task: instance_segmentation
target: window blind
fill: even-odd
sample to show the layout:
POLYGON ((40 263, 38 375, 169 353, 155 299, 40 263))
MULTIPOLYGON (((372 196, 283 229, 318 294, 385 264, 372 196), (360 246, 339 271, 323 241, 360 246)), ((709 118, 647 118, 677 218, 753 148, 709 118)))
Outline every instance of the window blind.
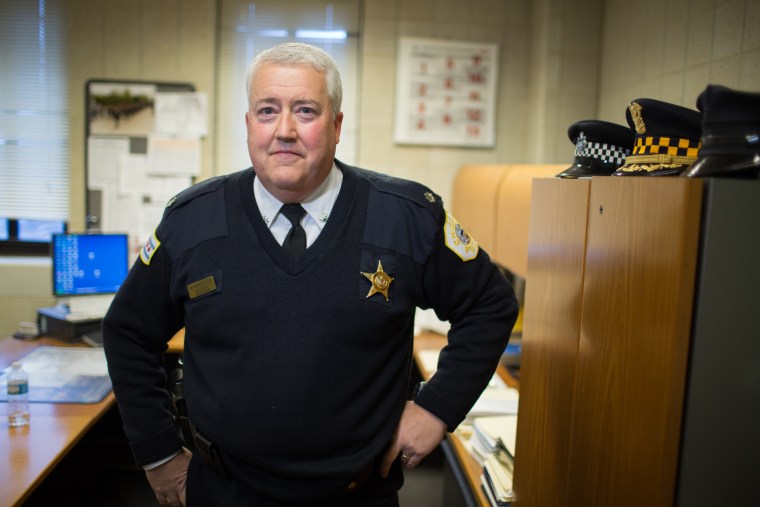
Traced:
POLYGON ((0 4, 0 113, 0 217, 54 220, 68 220, 69 206, 69 127, 67 85, 64 56, 64 35, 62 19, 62 3, 42 0, 3 0, 0 4))
POLYGON ((342 108, 344 115, 341 136, 336 155, 341 161, 351 164, 356 162, 357 129, 358 58, 360 7, 359 0, 320 1, 316 0, 292 0, 285 2, 274 0, 220 0, 217 60, 216 104, 215 131, 216 135, 214 161, 216 174, 225 174, 249 167, 251 163, 247 152, 244 116, 248 108, 245 86, 245 76, 248 65, 257 53, 283 42, 294 41, 308 43, 324 49, 335 59, 341 73, 343 88, 342 108))

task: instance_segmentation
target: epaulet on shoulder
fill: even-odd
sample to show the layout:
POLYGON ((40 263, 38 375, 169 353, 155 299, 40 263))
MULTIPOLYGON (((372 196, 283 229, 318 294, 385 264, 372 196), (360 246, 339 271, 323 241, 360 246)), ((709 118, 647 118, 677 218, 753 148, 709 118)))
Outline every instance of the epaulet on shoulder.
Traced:
POLYGON ((367 171, 367 176, 371 184, 379 191, 384 193, 391 194, 411 202, 428 210, 434 217, 438 217, 443 211, 443 205, 441 197, 423 184, 410 180, 394 177, 371 171, 367 171))
POLYGON ((213 191, 223 184, 227 177, 226 175, 209 178, 195 184, 180 192, 171 198, 166 204, 167 212, 177 208, 199 196, 213 191))

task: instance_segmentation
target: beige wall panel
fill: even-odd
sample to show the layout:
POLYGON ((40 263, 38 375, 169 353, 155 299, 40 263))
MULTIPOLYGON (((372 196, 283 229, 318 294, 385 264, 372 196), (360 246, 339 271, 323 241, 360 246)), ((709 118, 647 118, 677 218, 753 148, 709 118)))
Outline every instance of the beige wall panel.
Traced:
POLYGON ((597 111, 599 119, 621 123, 625 121, 621 113, 629 102, 636 98, 649 97, 695 109, 697 97, 708 84, 718 84, 749 91, 760 91, 760 51, 755 51, 760 45, 757 23, 760 18, 760 3, 752 0, 724 0, 720 1, 688 0, 645 0, 638 2, 624 2, 605 0, 604 5, 604 17, 602 38, 600 42, 601 52, 597 111))
POLYGON ((534 178, 547 178, 552 177, 566 169, 569 164, 542 165, 538 164, 511 164, 509 172, 503 180, 499 189, 496 219, 496 246, 491 255, 497 262, 519 276, 525 279, 527 273, 528 251, 528 235, 532 182, 534 178))
POLYGON ((0 337, 9 336, 18 329, 18 323, 22 321, 29 321, 34 322, 36 318, 37 308, 55 304, 55 300, 52 290, 52 275, 50 262, 45 258, 5 258, 0 260, 0 323, 0 337))
POLYGON ((453 192, 452 213, 469 234, 488 252, 492 253, 495 247, 497 230, 496 223, 498 191, 503 179, 508 172, 510 166, 502 164, 492 164, 490 165, 465 165, 458 172, 454 181, 453 192))
POLYGON ((106 78, 139 79, 144 69, 141 56, 146 49, 142 20, 143 16, 142 10, 134 4, 129 2, 116 2, 110 1, 104 8, 104 29, 102 43, 104 49, 103 70, 102 74, 89 75, 88 78, 106 78))
POLYGON ((178 9, 176 2, 151 2, 143 4, 142 27, 143 33, 141 63, 145 79, 169 81, 177 81, 178 71, 178 57, 182 50, 179 46, 178 9))

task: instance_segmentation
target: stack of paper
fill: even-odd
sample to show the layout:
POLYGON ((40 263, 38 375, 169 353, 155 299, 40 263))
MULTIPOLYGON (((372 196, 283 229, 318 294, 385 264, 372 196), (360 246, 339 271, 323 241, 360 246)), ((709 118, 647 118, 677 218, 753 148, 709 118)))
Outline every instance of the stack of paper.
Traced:
POLYGON ((507 415, 503 416, 478 417, 474 419, 472 425, 477 441, 482 443, 489 453, 494 453, 500 451, 506 451, 511 458, 514 458, 517 423, 517 415, 507 415))
POLYGON ((512 470, 500 459, 495 454, 488 457, 484 463, 481 478, 481 485, 492 506, 495 507, 505 507, 510 505, 515 499, 512 489, 512 470))
POLYGON ((494 374, 487 388, 485 389, 468 414, 469 419, 482 416, 511 415, 517 414, 518 410, 519 394, 517 390, 511 387, 507 386, 498 374, 494 374))
POLYGON ((512 492, 512 476, 514 463, 516 431, 517 427, 517 415, 505 415, 503 416, 479 417, 472 420, 473 435, 470 441, 471 449, 476 458, 482 464, 481 485, 492 506, 499 507, 507 505, 514 500, 512 492))

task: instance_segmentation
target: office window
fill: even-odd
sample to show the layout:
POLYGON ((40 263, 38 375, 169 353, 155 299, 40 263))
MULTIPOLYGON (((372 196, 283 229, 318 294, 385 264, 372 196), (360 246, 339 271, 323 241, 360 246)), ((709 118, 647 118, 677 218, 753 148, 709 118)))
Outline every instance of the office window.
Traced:
POLYGON ((69 129, 67 85, 64 56, 63 7, 61 2, 41 0, 3 0, 0 5, 0 114, 0 219, 64 221, 68 220, 69 204, 68 186, 69 174, 69 129))
POLYGON ((229 173, 251 166, 246 144, 244 116, 248 108, 245 86, 245 74, 249 63, 258 52, 286 41, 295 41, 309 43, 324 49, 336 60, 342 76, 344 121, 336 155, 343 162, 356 163, 356 151, 358 114, 357 110, 359 25, 359 0, 342 0, 328 1, 306 0, 282 2, 277 0, 221 0, 219 21, 220 44, 218 49, 217 96, 215 166, 215 174, 229 173))

